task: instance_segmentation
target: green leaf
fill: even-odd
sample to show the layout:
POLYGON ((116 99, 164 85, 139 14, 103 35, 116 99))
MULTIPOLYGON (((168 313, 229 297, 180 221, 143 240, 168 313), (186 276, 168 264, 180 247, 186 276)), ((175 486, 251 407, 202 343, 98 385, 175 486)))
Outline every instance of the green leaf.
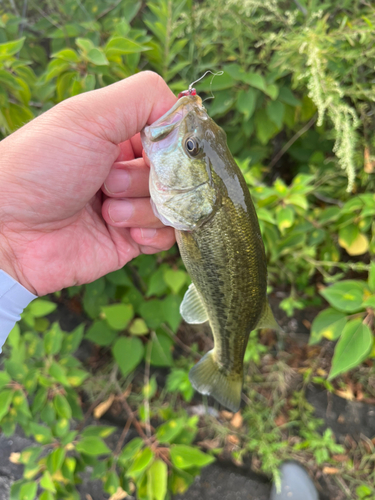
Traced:
POLYGON ((38 298, 34 300, 27 306, 27 311, 35 317, 40 317, 45 316, 51 313, 57 308, 57 304, 54 303, 50 301, 38 298))
POLYGON ((285 229, 289 228, 293 225, 294 221, 294 210, 290 207, 285 207, 280 209, 277 213, 277 224, 279 228, 282 233, 286 230, 285 229))
POLYGON ((267 85, 263 92, 269 96, 272 100, 274 100, 278 97, 279 91, 279 89, 277 85, 275 84, 270 84, 272 85, 267 85))
POLYGON ((126 38, 121 37, 117 37, 111 39, 106 45, 104 49, 107 56, 110 57, 116 55, 120 55, 137 53, 150 49, 147 47, 145 47, 133 41, 126 38))
POLYGON ((67 378, 65 370, 61 365, 54 361, 53 361, 50 366, 49 371, 50 376, 52 377, 60 383, 65 386, 69 386, 70 384, 67 378))
POLYGON ((109 326, 115 330, 124 330, 134 315, 133 307, 129 304, 116 304, 102 307, 102 311, 103 315, 109 326))
POLYGON ((86 371, 76 368, 73 367, 68 370, 66 376, 69 383, 72 387, 76 387, 80 386, 83 382, 89 375, 86 371))
MULTIPOLYGON (((11 381, 11 378, 8 373, 4 371, 0 371, 0 389, 1 389, 11 381)), ((2 407, 2 406, 0 403, 0 412, 2 407)), ((14 325, 17 326, 19 325, 14 325)))
POLYGON ((5 85, 10 89, 17 90, 21 90, 22 88, 21 84, 19 82, 16 77, 15 77, 9 72, 5 70, 1 69, 0 70, 0 82, 5 85))
POLYGON ((203 467, 208 465, 215 461, 215 458, 202 452, 196 447, 189 446, 185 445, 175 445, 171 447, 170 454, 172 464, 181 469, 188 469, 194 467, 203 467))
POLYGON ((372 261, 371 264, 368 279, 368 285, 372 293, 375 293, 375 261, 372 261))
POLYGON ((29 429, 32 434, 33 434, 35 441, 36 441, 41 444, 48 444, 52 442, 53 440, 51 429, 33 422, 32 421, 29 425, 29 429))
POLYGON ((51 475, 48 471, 45 471, 42 476, 40 480, 40 486, 45 489, 54 493, 56 492, 56 489, 53 482, 51 475))
POLYGON ((6 389, 0 392, 0 420, 7 414, 12 400, 14 391, 10 389, 6 389))
POLYGON ((277 127, 279 129, 281 129, 285 112, 285 107, 283 103, 277 100, 278 101, 270 101, 267 106, 266 111, 269 118, 277 127))
POLYGON ((28 482, 23 484, 20 490, 19 500, 34 500, 37 492, 38 484, 39 483, 32 481, 34 482, 28 482))
POLYGON ((133 458, 142 447, 144 443, 142 438, 134 438, 124 447, 119 457, 123 463, 133 458))
POLYGON ((115 359, 124 377, 125 376, 129 375, 138 365, 141 361, 143 357, 144 352, 144 348, 142 343, 140 339, 136 337, 120 337, 115 343, 112 348, 112 352, 115 359))
POLYGON ((172 366, 173 362, 172 353, 173 340, 167 335, 159 332, 152 338, 152 343, 150 359, 150 364, 153 366, 165 367, 172 366))
POLYGON ((214 92, 220 90, 224 90, 229 88, 233 88, 235 81, 226 71, 224 74, 216 77, 212 81, 208 78, 199 83, 199 92, 203 91, 208 92, 212 91, 214 92))
POLYGON ((365 359, 366 359, 372 348, 373 344, 373 337, 371 331, 368 326, 362 323, 362 319, 356 319, 348 322, 345 327, 340 339, 336 346, 332 362, 332 367, 328 378, 331 379, 342 373, 347 371, 357 366, 365 359))
POLYGON ((136 318, 132 323, 128 330, 130 334, 135 335, 144 335, 148 334, 149 330, 144 320, 140 318, 136 318))
POLYGON ((47 457, 46 464, 49 471, 51 475, 60 470, 65 458, 65 450, 62 448, 57 448, 51 452, 47 457))
POLYGON ((84 324, 80 324, 71 334, 66 334, 63 338, 62 344, 60 352, 60 355, 75 352, 78 348, 80 344, 83 337, 84 331, 84 324))
POLYGON ((82 433, 82 437, 93 436, 99 437, 103 438, 106 438, 112 434, 116 429, 116 427, 97 425, 92 425, 85 427, 82 433))
POLYGON ((339 243, 341 247, 347 248, 351 246, 358 236, 359 232, 359 230, 358 226, 353 224, 350 224, 341 228, 339 231, 339 243))
POLYGON ((319 313, 313 321, 311 329, 310 344, 315 344, 320 341, 323 336, 329 340, 336 340, 341 334, 345 326, 347 320, 346 318, 346 314, 338 311, 332 308, 327 308, 327 309, 319 313))
POLYGON ((244 81, 253 87, 263 91, 266 89, 266 85, 263 76, 258 73, 254 73, 250 72, 245 74, 244 81))
POLYGON ((54 58, 62 59, 66 61, 74 63, 78 63, 81 60, 79 56, 75 50, 68 48, 67 48, 52 54, 51 57, 54 58))
POLYGON ((185 271, 177 270, 167 269, 164 274, 164 280, 165 282, 173 292, 173 293, 177 294, 182 287, 186 282, 187 275, 185 271))
POLYGON ((108 65, 109 63, 105 55, 100 49, 96 48, 93 48, 87 52, 86 57, 90 62, 97 66, 99 66, 108 65))
POLYGON ((174 295, 168 295, 164 300, 162 304, 162 310, 164 318, 174 333, 176 332, 181 322, 181 317, 179 309, 180 308, 181 300, 180 296, 174 295))
POLYGON ((158 427, 156 433, 156 437, 160 443, 171 443, 176 436, 181 432, 184 427, 186 423, 186 418, 180 418, 178 419, 174 419, 167 422, 158 427))
POLYGON ((279 100, 286 104, 288 104, 294 107, 299 106, 301 105, 301 101, 295 97, 293 93, 289 87, 283 87, 279 89, 279 94, 278 96, 279 100))
POLYGON ((104 485, 104 491, 110 495, 114 495, 116 492, 119 486, 119 479, 117 473, 114 471, 110 471, 107 476, 107 478, 104 485))
POLYGON ((275 124, 269 119, 267 114, 262 110, 258 110, 255 115, 255 123, 257 136, 260 142, 264 145, 276 134, 278 130, 275 124))
POLYGON ((164 500, 167 492, 168 468, 164 461, 159 459, 155 460, 147 472, 147 488, 149 495, 150 500, 164 500))
POLYGON ((93 322, 87 332, 85 337, 95 343, 101 346, 106 346, 112 344, 116 337, 117 333, 109 327, 108 322, 103 320, 93 322))
POLYGON ((55 496, 49 491, 45 491, 39 496, 39 500, 55 500, 55 496))
POLYGON ((61 394, 56 394, 53 401, 54 407, 57 414, 63 418, 70 419, 72 415, 71 407, 70 406, 66 398, 61 394))
POLYGON ((44 335, 44 349, 46 354, 50 354, 54 355, 59 352, 62 344, 63 337, 63 333, 59 327, 58 323, 54 323, 48 332, 44 335))
POLYGON ((76 444, 76 449, 77 451, 91 456, 95 456, 107 454, 111 453, 111 451, 104 442, 103 440, 98 437, 92 436, 84 437, 84 438, 76 444))
POLYGON ((308 204, 306 196, 302 194, 294 193, 296 194, 290 194, 285 200, 285 204, 290 204, 301 207, 302 209, 307 210, 308 208, 308 204))
POLYGON ((364 285, 357 281, 351 280, 344 280, 324 289, 320 293, 330 304, 332 306, 342 312, 353 313, 361 311, 363 308, 362 304, 364 292, 364 285))
POLYGON ((0 46, 0 58, 4 57, 5 56, 11 56, 19 52, 21 49, 23 45, 26 38, 27 37, 22 37, 21 39, 9 42, 1 43, 0 46))
POLYGON ((145 447, 138 455, 126 473, 130 476, 139 475, 140 472, 147 468, 154 456, 154 455, 152 451, 149 447, 145 447))
POLYGON ((375 295, 373 295, 369 297, 363 302, 363 307, 365 308, 369 307, 375 310, 375 295))
POLYGON ((155 329, 159 327, 165 320, 163 312, 162 303, 160 300, 153 299, 155 300, 144 301, 140 306, 139 309, 140 316, 141 315, 150 329, 155 329))
POLYGON ((248 120, 252 116, 256 106, 256 102, 257 92, 253 88, 249 88, 247 91, 241 90, 238 94, 236 105, 237 110, 245 115, 245 119, 248 120))
POLYGON ((163 295, 167 291, 167 287, 164 278, 164 274, 165 268, 168 269, 168 266, 161 265, 151 276, 148 284, 147 297, 153 296, 154 295, 158 296, 163 295))
POLYGON ((124 268, 123 268, 106 275, 106 280, 107 280, 117 286, 132 286, 132 283, 126 272, 124 268))
POLYGON ((80 38, 76 38, 75 42, 78 47, 84 52, 88 52, 94 48, 95 48, 94 44, 93 43, 90 39, 80 38))

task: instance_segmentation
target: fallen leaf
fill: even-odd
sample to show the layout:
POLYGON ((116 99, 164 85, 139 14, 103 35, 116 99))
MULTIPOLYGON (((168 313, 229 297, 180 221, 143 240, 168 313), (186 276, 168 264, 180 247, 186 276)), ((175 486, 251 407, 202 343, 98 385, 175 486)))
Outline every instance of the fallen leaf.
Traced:
POLYGON ((324 369, 320 368, 317 369, 317 374, 322 377, 324 377, 328 374, 327 373, 324 369))
POLYGON ((323 474, 337 474, 339 471, 340 470, 334 467, 326 466, 324 467, 323 468, 323 474))
POLYGON ((13 452, 10 454, 9 461, 15 464, 17 464, 19 463, 19 459, 21 455, 21 453, 17 453, 13 452))
POLYGON ((95 418, 98 419, 102 417, 102 415, 106 413, 111 406, 115 398, 115 394, 111 394, 107 400, 101 403, 95 408, 93 413, 95 418))
POLYGON ((337 422, 341 424, 345 423, 345 419, 344 415, 341 414, 337 419, 337 422))
POLYGON ((335 394, 341 397, 350 401, 355 400, 352 388, 349 386, 344 390, 337 390, 336 389, 335 394))
POLYGON ((281 414, 277 416, 274 421, 276 425, 277 426, 279 427, 287 423, 287 419, 286 419, 285 415, 281 414))
POLYGON ((344 462, 348 460, 350 458, 346 455, 342 454, 337 454, 332 456, 333 459, 339 462, 344 462))
POLYGON ((220 413, 220 415, 223 419, 228 420, 229 420, 233 417, 233 413, 225 410, 222 410, 220 413))
POLYGON ((226 439, 228 443, 234 445, 238 445, 240 441, 238 437, 235 435, 229 434, 226 439))
POLYGON ((240 412, 236 412, 230 422, 231 426, 237 429, 241 428, 243 423, 243 418, 240 412))
POLYGON ((371 158, 369 148, 366 146, 364 150, 364 171, 367 173, 371 173, 375 172, 375 163, 371 158))
POLYGON ((311 327, 311 322, 305 319, 303 319, 302 322, 307 329, 310 329, 311 327))
POLYGON ((129 495, 120 487, 118 487, 117 491, 108 499, 111 500, 121 500, 127 497, 129 495))

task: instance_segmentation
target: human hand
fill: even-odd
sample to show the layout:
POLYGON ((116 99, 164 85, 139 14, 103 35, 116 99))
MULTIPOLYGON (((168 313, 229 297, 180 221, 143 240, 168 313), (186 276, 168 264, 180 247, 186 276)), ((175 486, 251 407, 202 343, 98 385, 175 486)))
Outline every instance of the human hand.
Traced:
POLYGON ((142 72, 113 85, 67 99, 0 142, 0 268, 12 276, 34 294, 43 295, 71 286, 90 282, 121 267, 141 253, 153 253, 170 248, 174 242, 174 229, 165 226, 154 216, 150 203, 148 184, 149 169, 142 157, 142 147, 139 133, 144 126, 153 122, 174 105, 176 98, 161 77, 151 72, 142 72))

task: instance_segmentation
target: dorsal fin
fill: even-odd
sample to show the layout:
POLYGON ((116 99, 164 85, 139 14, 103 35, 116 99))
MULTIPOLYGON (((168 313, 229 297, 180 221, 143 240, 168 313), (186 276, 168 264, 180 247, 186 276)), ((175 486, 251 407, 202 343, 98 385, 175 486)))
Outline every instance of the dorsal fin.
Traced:
POLYGON ((192 283, 189 287, 180 306, 180 313, 183 318, 187 323, 194 324, 200 324, 209 320, 208 315, 204 305, 198 293, 194 284, 192 283))

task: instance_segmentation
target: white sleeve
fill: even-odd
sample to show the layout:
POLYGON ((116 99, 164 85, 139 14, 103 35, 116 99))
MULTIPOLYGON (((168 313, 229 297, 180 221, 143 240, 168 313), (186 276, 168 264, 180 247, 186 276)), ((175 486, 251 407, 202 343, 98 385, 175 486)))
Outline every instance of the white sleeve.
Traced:
POLYGON ((24 308, 33 300, 37 297, 6 273, 0 269, 0 351, 14 325, 19 320, 24 308))

